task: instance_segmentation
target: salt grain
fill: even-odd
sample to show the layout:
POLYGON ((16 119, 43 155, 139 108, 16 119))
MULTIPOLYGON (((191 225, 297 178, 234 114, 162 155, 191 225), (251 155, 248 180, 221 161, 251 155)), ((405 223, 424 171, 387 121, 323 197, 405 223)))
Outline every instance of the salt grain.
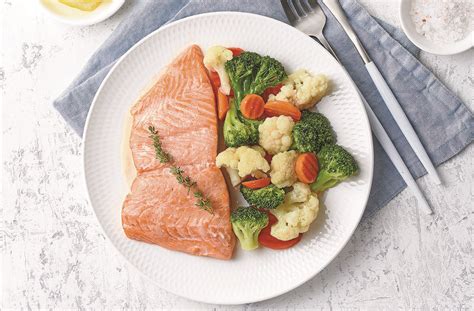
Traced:
POLYGON ((472 0, 413 0, 410 14, 415 26, 417 32, 435 43, 452 43, 463 39, 473 31, 473 4, 472 0))

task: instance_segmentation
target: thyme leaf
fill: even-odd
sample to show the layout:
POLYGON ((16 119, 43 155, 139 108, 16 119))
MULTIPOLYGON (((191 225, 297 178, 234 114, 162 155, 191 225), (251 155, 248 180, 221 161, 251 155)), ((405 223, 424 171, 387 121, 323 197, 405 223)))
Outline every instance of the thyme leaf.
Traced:
POLYGON ((188 188, 188 195, 192 187, 196 185, 196 182, 192 181, 190 177, 188 176, 183 175, 184 171, 179 167, 175 166, 172 166, 170 170, 171 170, 171 172, 176 178, 179 184, 181 184, 188 188))
MULTIPOLYGON (((211 203, 208 197, 204 197, 203 193, 196 187, 196 182, 192 180, 189 176, 185 175, 183 170, 178 166, 172 165, 170 169, 171 174, 174 175, 178 183, 184 186, 188 189, 188 194, 194 187, 194 196, 196 199, 195 205, 204 210, 212 214, 213 214, 213 211, 211 203)), ((158 133, 154 126, 149 126, 148 129, 150 133, 149 138, 151 138, 153 142, 153 146, 155 150, 156 159, 160 159, 160 163, 167 163, 172 161, 172 157, 167 152, 163 150, 160 138, 158 133)))
POLYGON ((148 129, 150 133, 149 138, 151 138, 153 142, 153 146, 155 149, 155 157, 160 160, 160 163, 166 163, 171 161, 171 156, 162 149, 161 141, 157 131, 156 130, 154 126, 149 126, 148 129))
POLYGON ((199 190, 198 190, 194 192, 194 196, 197 200, 195 204, 195 205, 204 210, 212 214, 213 214, 213 210, 211 204, 211 203, 208 197, 204 197, 203 193, 199 190))

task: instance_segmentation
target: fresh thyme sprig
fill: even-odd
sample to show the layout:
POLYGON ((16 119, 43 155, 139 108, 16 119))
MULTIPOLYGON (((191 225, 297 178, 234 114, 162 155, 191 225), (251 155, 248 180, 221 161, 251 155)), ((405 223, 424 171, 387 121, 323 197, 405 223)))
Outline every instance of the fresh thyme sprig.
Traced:
POLYGON ((176 178, 179 184, 181 184, 188 188, 188 195, 192 187, 196 185, 196 182, 192 181, 190 177, 188 176, 183 176, 184 171, 179 167, 175 166, 172 166, 170 170, 171 172, 176 178))
POLYGON ((162 149, 161 141, 157 131, 156 130, 154 126, 149 126, 148 129, 151 134, 149 136, 153 141, 153 145, 155 149, 155 157, 160 160, 160 163, 166 163, 172 161, 171 156, 162 149))
POLYGON ((212 214, 213 214, 213 210, 211 204, 211 203, 208 197, 204 197, 203 193, 199 190, 198 190, 194 192, 194 196, 197 200, 198 201, 194 204, 197 206, 202 209, 207 211, 212 214))
POLYGON ((189 176, 184 175, 184 171, 180 167, 176 166, 171 166, 170 171, 177 179, 178 183, 184 185, 188 190, 188 194, 193 187, 195 189, 194 194, 196 201, 195 205, 204 210, 212 214, 213 214, 213 211, 211 203, 208 197, 204 197, 203 193, 197 188, 196 182, 192 180, 189 176))
MULTIPOLYGON (((197 188, 196 182, 192 180, 189 176, 184 175, 184 172, 179 166, 173 165, 170 169, 171 174, 173 174, 177 180, 178 183, 184 185, 188 190, 188 195, 192 188, 195 188, 194 195, 196 201, 195 205, 204 210, 212 214, 213 214, 213 211, 211 203, 208 197, 204 197, 203 193, 197 188)), ((156 159, 160 159, 160 163, 167 163, 172 161, 172 157, 166 152, 162 148, 161 141, 159 135, 154 126, 149 126, 148 129, 151 134, 149 136, 153 141, 153 145, 155 149, 155 153, 156 159)))

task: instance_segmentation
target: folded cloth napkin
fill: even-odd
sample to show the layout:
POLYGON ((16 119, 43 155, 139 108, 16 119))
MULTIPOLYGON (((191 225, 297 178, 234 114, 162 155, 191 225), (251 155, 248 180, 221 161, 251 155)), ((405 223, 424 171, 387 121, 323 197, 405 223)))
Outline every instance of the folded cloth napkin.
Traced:
MULTIPOLYGON (((452 157, 472 142, 473 136, 473 118, 469 109, 426 68, 415 57, 418 51, 398 29, 374 19, 354 0, 341 0, 342 5, 351 23, 370 55, 381 71, 409 118, 434 163, 438 165, 452 157)), ((160 0, 150 1, 132 1, 132 6, 124 20, 91 58, 81 73, 54 103, 55 107, 78 134, 82 136, 85 120, 91 103, 100 84, 117 59, 142 38, 166 23, 192 15, 215 11, 239 11, 259 14, 271 17, 284 22, 288 21, 278 0, 160 0)), ((341 60, 386 129, 413 175, 418 178, 426 173, 391 116, 366 71, 360 58, 349 40, 335 19, 326 11, 328 19, 325 34, 341 60)), ((375 169, 373 185, 366 212, 368 216, 385 205, 406 186, 402 179, 383 150, 374 137, 375 153, 375 169)))

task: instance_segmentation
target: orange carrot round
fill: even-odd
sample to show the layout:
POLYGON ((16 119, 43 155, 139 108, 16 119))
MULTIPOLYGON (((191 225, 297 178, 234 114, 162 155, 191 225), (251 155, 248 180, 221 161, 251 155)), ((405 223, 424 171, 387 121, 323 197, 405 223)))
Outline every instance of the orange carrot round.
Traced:
POLYGON ((316 156, 312 153, 304 153, 299 155, 296 161, 295 166, 295 171, 298 178, 301 182, 308 184, 314 182, 316 179, 319 171, 319 167, 318 162, 316 156))
POLYGON ((265 187, 269 185, 271 180, 270 178, 263 178, 259 179, 242 182, 242 185, 248 188, 253 189, 259 189, 265 187))
POLYGON ((264 108, 266 116, 278 116, 282 115, 291 117, 294 121, 299 121, 301 118, 301 112, 299 109, 289 102, 283 101, 270 101, 265 104, 264 108))
POLYGON ((219 90, 218 89, 217 102, 217 108, 218 116, 219 120, 224 120, 226 116, 226 114, 229 109, 229 102, 228 97, 219 90))
POLYGON ((246 118, 254 120, 258 119, 263 114, 264 110, 264 106, 265 104, 263 99, 261 96, 254 94, 250 94, 245 96, 240 105, 240 110, 243 116, 246 118))

